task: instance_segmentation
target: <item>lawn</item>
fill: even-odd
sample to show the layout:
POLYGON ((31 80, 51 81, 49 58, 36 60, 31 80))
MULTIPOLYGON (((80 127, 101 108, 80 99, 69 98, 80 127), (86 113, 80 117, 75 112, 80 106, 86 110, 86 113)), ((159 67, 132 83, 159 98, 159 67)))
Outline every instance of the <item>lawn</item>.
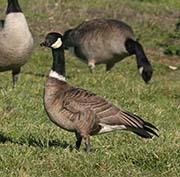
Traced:
MULTIPOLYGON (((180 173, 180 63, 180 59, 177 55, 169 56, 165 55, 163 45, 169 42, 170 38, 175 32, 176 25, 180 16, 180 0, 115 0, 111 1, 107 0, 34 0, 28 1, 24 0, 20 0, 21 6, 26 16, 35 39, 35 45, 33 53, 28 63, 23 67, 17 87, 13 90, 11 80, 11 72, 0 73, 0 176, 5 177, 60 177, 58 176, 67 177, 119 177, 117 176, 130 177, 140 176, 147 177, 178 177, 180 173), (97 136, 91 137, 92 152, 88 154, 84 151, 84 143, 78 153, 74 148, 75 142, 75 135, 59 128, 49 120, 44 110, 42 98, 44 83, 52 62, 50 49, 39 48, 39 44, 44 38, 45 34, 50 31, 63 31, 78 24, 86 19, 98 18, 99 17, 115 18, 126 22, 132 26, 139 39, 143 45, 147 55, 153 66, 154 71, 152 80, 148 85, 144 83, 139 74, 136 67, 135 57, 130 57, 119 63, 114 67, 111 73, 107 74, 103 65, 97 66, 93 75, 89 73, 87 65, 83 64, 68 52, 66 52, 66 63, 67 79, 69 83, 92 91, 104 97, 120 107, 137 114, 146 120, 156 125, 159 129, 159 138, 155 137, 151 140, 145 140, 132 133, 123 131, 117 131, 97 136), (176 70, 169 69, 169 66, 177 66, 176 70)), ((6 6, 6 1, 0 0, 0 15, 3 19, 6 6)))

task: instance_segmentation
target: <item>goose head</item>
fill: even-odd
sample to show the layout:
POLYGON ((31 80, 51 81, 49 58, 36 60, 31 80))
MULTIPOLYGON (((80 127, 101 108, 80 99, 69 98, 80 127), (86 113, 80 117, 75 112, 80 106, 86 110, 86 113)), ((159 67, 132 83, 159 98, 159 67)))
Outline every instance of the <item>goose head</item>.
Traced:
POLYGON ((61 48, 63 45, 63 39, 61 34, 60 33, 52 32, 50 33, 48 33, 45 38, 44 42, 41 43, 40 46, 49 47, 47 48, 56 49, 61 48))

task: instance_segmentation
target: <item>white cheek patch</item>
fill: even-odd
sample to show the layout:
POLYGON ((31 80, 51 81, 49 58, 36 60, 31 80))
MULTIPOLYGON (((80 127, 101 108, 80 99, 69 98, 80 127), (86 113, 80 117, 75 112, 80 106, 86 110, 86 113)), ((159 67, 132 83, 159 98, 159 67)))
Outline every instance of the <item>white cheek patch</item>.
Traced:
POLYGON ((143 69, 145 68, 141 67, 139 68, 139 72, 142 76, 143 69))
POLYGON ((60 47, 61 47, 62 43, 62 42, 61 38, 58 38, 56 42, 51 45, 52 48, 56 49, 60 47))

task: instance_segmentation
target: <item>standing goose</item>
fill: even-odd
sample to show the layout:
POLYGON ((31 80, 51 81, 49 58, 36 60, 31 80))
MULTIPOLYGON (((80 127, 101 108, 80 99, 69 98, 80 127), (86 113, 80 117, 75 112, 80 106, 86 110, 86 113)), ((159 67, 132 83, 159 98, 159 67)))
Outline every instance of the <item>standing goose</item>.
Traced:
POLYGON ((33 40, 32 35, 30 31, 25 17, 22 11, 18 2, 18 0, 8 0, 8 3, 5 20, 1 20, 0 23, 0 72, 2 72, 12 70, 13 82, 14 87, 18 79, 18 75, 20 72, 21 67, 27 62, 27 58, 28 58, 32 51, 33 44, 33 40))
POLYGON ((65 79, 65 66, 64 49, 62 35, 58 33, 52 33, 48 33, 44 41, 41 45, 52 49, 53 62, 49 76, 45 85, 44 96, 44 106, 47 113, 51 121, 60 127, 68 131, 75 132, 76 137, 77 139, 76 144, 76 148, 79 149, 81 144, 82 138, 85 140, 86 150, 88 153, 90 150, 90 135, 95 135, 116 130, 129 130, 144 138, 152 138, 153 135, 157 135, 153 129, 158 129, 150 123, 143 120, 139 117, 129 112, 123 110, 110 103, 103 98, 93 93, 83 89, 72 86, 67 83, 65 79))
POLYGON ((110 71, 115 64, 117 62, 123 59, 128 56, 132 55, 136 55, 137 66, 142 77, 145 82, 148 83, 152 76, 152 67, 146 56, 142 47, 140 43, 136 41, 135 36, 131 27, 124 23, 120 21, 111 19, 94 19, 92 20, 83 22, 83 23, 76 27, 72 29, 65 31, 64 36, 64 44, 65 48, 69 49, 79 58, 84 62, 88 63, 91 73, 94 68, 96 64, 106 64, 106 71, 110 71))

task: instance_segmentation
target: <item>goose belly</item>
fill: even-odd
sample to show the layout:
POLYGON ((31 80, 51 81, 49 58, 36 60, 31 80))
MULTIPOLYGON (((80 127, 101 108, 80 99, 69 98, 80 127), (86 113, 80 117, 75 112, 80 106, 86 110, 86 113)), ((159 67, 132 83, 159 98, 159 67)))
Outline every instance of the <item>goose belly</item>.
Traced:
POLYGON ((1 56, 0 57, 0 71, 5 70, 7 70, 15 68, 20 67, 26 63, 32 51, 32 47, 31 46, 27 46, 29 47, 22 49, 23 48, 14 49, 16 48, 10 49, 9 47, 9 50, 5 50, 2 52, 0 51, 1 56))
POLYGON ((25 41, 22 42, 17 40, 18 42, 16 46, 14 43, 1 43, 0 52, 0 71, 2 67, 4 70, 9 69, 11 69, 15 67, 24 65, 27 61, 32 51, 33 44, 33 40, 31 39, 29 39, 29 40, 25 42, 25 41))
POLYGON ((110 44, 109 41, 105 41, 105 42, 100 44, 100 45, 97 43, 94 44, 94 47, 90 42, 82 48, 82 52, 87 59, 94 60, 96 64, 106 64, 110 62, 116 63, 116 62, 120 61, 126 57, 128 56, 128 54, 125 48, 122 44, 118 44, 118 45, 111 42, 110 44))

